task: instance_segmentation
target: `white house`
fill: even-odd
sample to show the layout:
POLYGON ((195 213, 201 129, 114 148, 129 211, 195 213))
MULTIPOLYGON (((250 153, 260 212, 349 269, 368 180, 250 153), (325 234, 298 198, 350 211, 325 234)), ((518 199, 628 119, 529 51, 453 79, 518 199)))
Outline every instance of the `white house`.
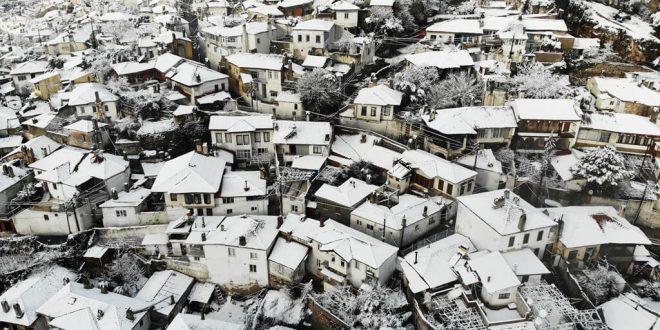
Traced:
POLYGON ((115 121, 120 118, 118 106, 119 104, 119 97, 111 93, 103 84, 97 83, 83 83, 81 84, 76 84, 74 89, 68 94, 68 105, 75 108, 76 117, 81 118, 91 118, 103 120, 108 119, 115 121))
POLYGON ((46 61, 26 61, 16 65, 9 73, 14 83, 14 87, 19 94, 23 94, 24 90, 23 89, 31 85, 30 79, 34 78, 48 71, 49 63, 46 61))
POLYGON ((312 20, 302 21, 292 28, 292 46, 294 57, 298 59, 304 59, 308 54, 317 55, 315 51, 323 53, 333 45, 342 35, 341 27, 337 27, 334 22, 318 19, 310 19, 312 20))
POLYGON ((426 29, 427 36, 425 38, 433 42, 449 44, 471 43, 475 43, 479 42, 483 33, 483 23, 481 20, 469 19, 452 19, 433 24, 426 29))
POLYGON ((152 198, 153 196, 150 189, 138 186, 139 187, 133 187, 128 191, 123 190, 112 193, 110 199, 99 205, 103 215, 103 225, 106 227, 119 227, 136 226, 158 224, 166 224, 168 221, 167 215, 162 206, 152 198))
POLYGON ((228 77, 227 75, 211 69, 192 61, 183 61, 168 70, 165 74, 172 87, 178 89, 191 98, 190 101, 194 104, 197 98, 205 95, 222 91, 228 91, 228 77))
POLYGON ((146 330, 150 328, 151 324, 148 310, 151 303, 138 299, 99 289, 88 283, 82 284, 71 281, 67 284, 38 309, 37 313, 45 316, 51 329, 74 330, 84 327, 101 330, 146 330))
POLYGON ((217 220, 209 219, 211 222, 218 223, 213 226, 204 226, 200 225, 205 217, 197 217, 196 223, 185 242, 189 249, 189 254, 195 257, 197 262, 205 265, 208 270, 209 280, 230 291, 252 292, 269 285, 268 257, 275 243, 278 234, 277 225, 277 216, 249 216, 243 215, 225 217, 217 220))
POLYGON ((251 101, 253 96, 259 100, 272 103, 283 90, 282 84, 287 78, 289 70, 289 57, 275 54, 266 54, 236 53, 226 57, 227 65, 227 70, 230 76, 230 91, 246 97, 248 101, 251 101))
POLYGON ((579 147, 598 147, 610 145, 614 146, 619 152, 645 154, 649 146, 660 140, 660 127, 647 117, 628 113, 606 112, 595 112, 584 116, 578 132, 575 145, 579 147))
POLYGON ((557 237, 557 223, 547 215, 507 189, 506 189, 459 197, 455 231, 470 238, 477 248, 481 250, 498 251, 503 252, 525 248, 531 248, 535 255, 542 259, 546 251, 551 251, 557 237))
POLYGON ((490 306, 504 306, 516 301, 517 290, 521 283, 515 273, 508 266, 506 261, 500 252, 496 251, 485 254, 482 254, 474 257, 468 262, 469 266, 476 272, 479 277, 481 284, 480 297, 490 306))
POLYGON ((217 70, 223 67, 222 63, 222 58, 235 53, 259 53, 266 54, 270 53, 270 42, 276 38, 276 29, 268 22, 248 22, 243 24, 232 27, 214 26, 207 27, 202 29, 202 33, 205 37, 206 41, 206 55, 210 67, 217 70))
POLYGON ((426 52, 409 54, 404 57, 407 65, 411 65, 423 67, 427 66, 436 68, 440 73, 452 71, 456 72, 460 71, 468 73, 472 73, 474 66, 474 61, 467 50, 457 50, 455 51, 428 51, 426 52))
POLYGON ((395 90, 386 85, 378 85, 372 87, 364 88, 359 91, 353 102, 355 117, 362 120, 373 121, 389 121, 394 119, 394 114, 395 112, 401 104, 403 93, 395 90))
POLYGON ((293 120, 297 119, 302 118, 305 113, 305 110, 301 99, 299 94, 288 91, 281 91, 275 100, 277 104, 275 115, 276 119, 280 119, 293 120))
POLYGON ((280 231, 294 240, 304 244, 311 248, 307 263, 307 271, 318 278, 322 278, 324 282, 324 287, 327 291, 340 284, 349 284, 357 288, 364 284, 371 284, 375 283, 383 285, 391 278, 396 266, 396 260, 397 248, 356 230, 332 220, 320 221, 289 214, 280 228, 280 231))
POLYGON ((277 240, 268 258, 270 279, 270 286, 277 287, 287 285, 291 285, 295 283, 300 283, 305 274, 305 268, 308 255, 308 247, 298 242, 284 239, 280 237, 277 240))
POLYGON ((219 199, 223 202, 216 206, 219 210, 219 214, 233 215, 234 214, 242 214, 265 215, 268 213, 268 194, 266 184, 266 180, 261 178, 261 171, 228 171, 223 175, 219 199))
POLYGON ((382 202, 380 202, 381 196, 375 196, 373 201, 379 201, 380 203, 374 203, 370 200, 363 203, 351 212, 350 227, 395 246, 404 248, 437 227, 446 220, 452 201, 442 197, 437 197, 424 198, 409 194, 403 194, 382 202))
POLYGON ((271 116, 263 115, 245 116, 210 116, 209 129, 211 133, 212 144, 216 147, 233 152, 236 160, 240 162, 259 163, 266 163, 273 159, 275 152, 275 147, 272 139, 274 135, 273 121, 271 116))
POLYGON ((318 189, 314 195, 317 206, 316 211, 319 216, 324 219, 333 219, 348 225, 350 224, 351 212, 357 208, 363 202, 374 192, 378 189, 378 186, 370 184, 355 178, 350 178, 338 186, 325 183, 318 189))
POLYGON ((456 162, 469 168, 473 168, 477 173, 477 176, 475 180, 476 186, 489 191, 500 189, 499 188, 503 172, 503 165, 494 155, 492 149, 481 149, 473 154, 467 154, 457 159, 456 162))
POLYGON ((352 28, 358 26, 358 17, 360 8, 352 3, 345 1, 340 1, 333 3, 329 8, 336 13, 334 18, 336 24, 345 28, 352 28))
POLYGON ((193 288, 194 279, 186 274, 171 270, 156 271, 152 274, 142 288, 136 294, 135 298, 148 302, 153 306, 150 317, 153 325, 157 325, 164 326, 172 321, 178 314, 182 312, 184 307, 187 302, 187 298, 193 288))
POLYGON ((518 250, 514 250, 501 253, 510 268, 522 284, 528 282, 534 284, 540 283, 542 276, 550 274, 550 272, 534 253, 531 249, 527 248, 518 250))
POLYGON ((321 156, 328 156, 330 152, 330 145, 332 141, 333 130, 329 122, 292 121, 280 120, 275 120, 273 141, 276 146, 276 151, 278 158, 282 156, 281 162, 291 162, 295 158, 306 155, 321 156))
POLYGON ((645 86, 634 78, 615 78, 593 77, 588 79, 587 83, 587 87, 596 99, 595 107, 600 110, 612 111, 622 113, 630 113, 645 116, 651 116, 656 113, 660 107, 660 92, 652 89, 645 86))

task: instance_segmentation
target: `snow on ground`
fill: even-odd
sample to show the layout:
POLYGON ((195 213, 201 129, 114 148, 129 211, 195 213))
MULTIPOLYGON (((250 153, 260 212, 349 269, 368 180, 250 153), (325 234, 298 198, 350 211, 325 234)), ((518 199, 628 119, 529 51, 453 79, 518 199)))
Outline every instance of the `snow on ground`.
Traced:
POLYGON ((621 23, 616 21, 613 17, 619 12, 617 9, 598 3, 590 1, 585 1, 584 3, 591 8, 593 12, 591 16, 592 19, 597 22, 598 27, 615 31, 619 29, 623 29, 635 39, 648 39, 656 41, 660 41, 660 40, 653 35, 654 29, 650 23, 644 21, 637 16, 631 15, 630 20, 625 20, 621 23))
POLYGON ((287 325, 298 325, 304 318, 305 305, 303 299, 293 300, 289 295, 286 290, 282 289, 278 291, 274 290, 268 291, 262 303, 260 312, 262 312, 265 317, 273 320, 279 323, 283 323, 287 325))

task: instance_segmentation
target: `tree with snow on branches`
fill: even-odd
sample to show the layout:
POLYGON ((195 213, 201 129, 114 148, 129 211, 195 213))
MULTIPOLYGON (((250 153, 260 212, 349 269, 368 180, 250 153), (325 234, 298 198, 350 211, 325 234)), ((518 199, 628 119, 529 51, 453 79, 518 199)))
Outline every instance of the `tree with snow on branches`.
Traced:
POLYGON ((634 173, 626 168, 624 158, 617 154, 614 146, 608 146, 589 150, 579 161, 579 162, 570 169, 573 174, 576 178, 581 178, 586 179, 588 187, 594 188, 598 191, 606 191, 618 186, 622 181, 631 179, 634 173))

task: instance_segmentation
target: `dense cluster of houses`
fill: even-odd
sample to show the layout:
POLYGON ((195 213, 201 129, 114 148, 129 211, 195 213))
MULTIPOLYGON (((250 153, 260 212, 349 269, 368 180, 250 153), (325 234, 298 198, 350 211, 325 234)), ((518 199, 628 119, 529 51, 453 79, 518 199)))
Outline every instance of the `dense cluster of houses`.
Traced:
MULTIPOLYGON (((473 14, 435 16, 420 34, 416 44, 381 64, 382 69, 430 68, 440 77, 458 73, 485 83, 481 101, 450 108, 423 107, 411 121, 410 97, 392 78, 380 80, 374 70, 384 38, 363 28, 372 11, 394 12, 396 1, 329 1, 323 6, 311 0, 255 1, 120 1, 110 9, 74 0, 39 2, 37 6, 3 14, 0 30, 8 43, 0 47, 0 230, 5 235, 64 237, 102 229, 120 233, 140 233, 130 253, 141 262, 167 265, 150 273, 133 295, 114 291, 92 274, 115 261, 119 248, 98 243, 84 253, 84 275, 58 266, 12 283, 0 297, 0 327, 11 329, 243 329, 243 324, 205 316, 217 287, 229 295, 249 295, 268 289, 289 288, 312 278, 320 292, 347 286, 362 291, 400 279, 418 327, 450 319, 468 329, 494 329, 579 328, 590 329, 575 313, 551 318, 535 299, 545 294, 559 299, 565 295, 545 283, 602 263, 618 274, 657 281, 660 264, 653 253, 654 239, 639 227, 660 228, 657 187, 647 182, 630 182, 629 195, 607 198, 584 189, 588 182, 572 170, 590 149, 611 146, 616 153, 652 164, 651 176, 657 181, 656 145, 660 140, 660 74, 654 71, 588 77, 582 97, 536 98, 499 83, 521 63, 555 64, 599 50, 600 40, 574 37, 548 1, 483 1, 473 14), (331 115, 312 112, 295 85, 305 74, 321 69, 333 78, 348 100, 331 115), (500 150, 541 157, 542 161, 525 163, 501 156, 500 150), (188 138, 197 133, 185 153, 165 148, 188 138), (543 198, 537 197, 536 183, 546 190, 543 198), (542 173, 539 184, 529 172, 542 173)), ((614 315, 640 313, 650 326, 658 326, 660 311, 632 291, 601 304, 592 321, 616 330, 627 328, 614 315)))

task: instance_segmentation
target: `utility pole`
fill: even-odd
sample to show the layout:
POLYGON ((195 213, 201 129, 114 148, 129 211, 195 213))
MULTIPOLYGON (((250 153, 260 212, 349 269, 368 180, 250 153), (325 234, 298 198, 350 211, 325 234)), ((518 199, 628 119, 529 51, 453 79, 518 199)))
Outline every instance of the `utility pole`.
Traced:
POLYGON ((543 159, 542 160, 540 177, 538 186, 539 188, 538 200, 537 205, 541 206, 544 201, 543 199, 546 195, 540 193, 542 188, 545 193, 545 189, 543 189, 543 182, 550 162, 550 158, 556 146, 556 143, 554 135, 554 131, 552 131, 545 144, 544 151, 543 159))
MULTIPOLYGON (((638 176, 644 177, 643 169, 646 161, 647 155, 651 154, 655 158, 655 147, 654 145, 655 141, 651 140, 645 151, 642 163, 638 171, 638 176)), ((643 193, 640 199, 638 208, 637 208, 635 217, 632 223, 635 225, 637 221, 641 212, 641 208, 643 203, 644 203, 646 194, 649 186, 648 181, 645 177, 645 188, 643 193)))

